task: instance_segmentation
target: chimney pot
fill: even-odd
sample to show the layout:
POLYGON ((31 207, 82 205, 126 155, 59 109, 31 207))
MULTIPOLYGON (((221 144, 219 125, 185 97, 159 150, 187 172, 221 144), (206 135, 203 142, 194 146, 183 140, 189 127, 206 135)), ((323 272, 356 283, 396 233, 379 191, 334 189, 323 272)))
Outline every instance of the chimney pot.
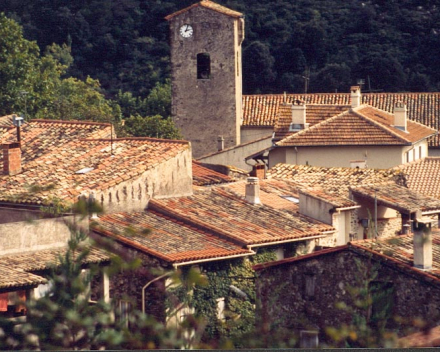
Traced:
POLYGON ((220 151, 224 149, 224 140, 223 136, 218 136, 217 141, 217 147, 218 151, 220 151))
POLYGON ((22 171, 21 164, 21 150, 20 143, 12 143, 8 144, 3 144, 2 149, 3 147, 3 170, 4 174, 9 175, 16 175, 22 171))
POLYGON ((309 124, 306 123, 306 105, 304 101, 299 100, 295 100, 292 104, 292 109, 291 107, 292 115, 292 122, 291 122, 289 130, 292 131, 299 131, 303 129, 308 128, 309 124))
POLYGON ((406 104, 400 101, 398 102, 397 102, 394 108, 394 127, 395 127, 406 132, 407 130, 407 111, 406 104))
POLYGON ((414 261, 414 267, 424 270, 428 270, 432 268, 432 244, 431 227, 430 223, 416 222, 414 230, 413 243, 414 255, 413 253, 414 261))
POLYGON ((361 104, 361 93, 360 86, 352 86, 350 89, 351 95, 350 93, 351 101, 351 106, 352 108, 356 108, 360 106, 361 104))
POLYGON ((261 202, 259 196, 260 192, 259 181, 258 177, 248 177, 247 180, 246 188, 245 193, 245 200, 252 204, 261 204, 261 202))

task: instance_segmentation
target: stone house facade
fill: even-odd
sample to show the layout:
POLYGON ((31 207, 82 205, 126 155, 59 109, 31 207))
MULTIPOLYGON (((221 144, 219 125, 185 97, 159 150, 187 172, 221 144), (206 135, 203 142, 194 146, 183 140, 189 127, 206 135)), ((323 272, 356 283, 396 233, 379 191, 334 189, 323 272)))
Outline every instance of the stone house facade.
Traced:
POLYGON ((377 241, 360 241, 298 257, 255 266, 257 277, 257 293, 259 305, 257 309, 258 325, 263 334, 284 331, 284 338, 295 336, 301 342, 301 332, 308 332, 316 338, 315 342, 320 341, 321 346, 332 345, 332 341, 326 333, 326 329, 330 327, 338 329, 344 324, 348 325, 353 324, 354 315, 364 316, 372 327, 377 326, 380 314, 386 314, 380 321, 387 331, 393 331, 402 336, 405 332, 415 328, 414 319, 421 319, 428 327, 440 324, 440 315, 437 308, 440 302, 440 280, 438 274, 437 241, 440 235, 436 234, 432 237, 434 245, 431 249, 432 265, 423 270, 416 269, 412 261, 416 255, 413 248, 413 235, 377 241), (363 309, 357 309, 354 301, 365 299, 355 289, 367 288, 372 302, 363 309), (355 313, 339 308, 343 304, 353 309, 355 313), (385 294, 375 300, 375 289, 385 294))

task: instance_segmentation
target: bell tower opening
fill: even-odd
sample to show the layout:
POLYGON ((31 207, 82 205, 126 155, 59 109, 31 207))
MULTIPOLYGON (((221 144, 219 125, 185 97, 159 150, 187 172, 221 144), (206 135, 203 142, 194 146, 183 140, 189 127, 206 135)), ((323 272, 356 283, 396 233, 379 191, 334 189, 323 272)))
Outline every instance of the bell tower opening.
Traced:
POLYGON ((207 53, 201 53, 197 54, 197 79, 209 79, 211 75, 211 64, 210 55, 207 53))

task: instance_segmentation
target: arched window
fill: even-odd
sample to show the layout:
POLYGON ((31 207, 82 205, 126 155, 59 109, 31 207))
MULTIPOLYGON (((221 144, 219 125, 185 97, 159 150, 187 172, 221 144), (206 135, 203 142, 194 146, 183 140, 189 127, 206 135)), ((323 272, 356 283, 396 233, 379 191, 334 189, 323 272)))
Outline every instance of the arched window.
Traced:
POLYGON ((200 53, 198 54, 197 55, 197 79, 209 79, 210 77, 210 55, 207 53, 200 53))

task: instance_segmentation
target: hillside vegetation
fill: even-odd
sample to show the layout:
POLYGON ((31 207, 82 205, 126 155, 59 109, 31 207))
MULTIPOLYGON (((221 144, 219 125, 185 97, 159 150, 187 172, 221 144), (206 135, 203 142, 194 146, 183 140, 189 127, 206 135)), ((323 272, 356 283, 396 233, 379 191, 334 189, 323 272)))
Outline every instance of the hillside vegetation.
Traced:
MULTIPOLYGON (((242 12, 246 17, 246 39, 243 46, 244 93, 259 93, 302 92, 345 92, 361 78, 365 81, 363 90, 402 91, 440 91, 440 21, 439 2, 427 0, 295 0, 216 0, 221 4, 242 12)), ((168 33, 168 25, 163 17, 195 2, 188 0, 2 0, 0 4, 0 11, 21 24, 26 39, 35 40, 42 51, 53 43, 70 47, 73 61, 66 74, 84 80, 88 76, 99 80, 107 98, 116 98, 119 91, 132 93, 134 97, 145 97, 159 83, 163 84, 170 75, 168 33)))

